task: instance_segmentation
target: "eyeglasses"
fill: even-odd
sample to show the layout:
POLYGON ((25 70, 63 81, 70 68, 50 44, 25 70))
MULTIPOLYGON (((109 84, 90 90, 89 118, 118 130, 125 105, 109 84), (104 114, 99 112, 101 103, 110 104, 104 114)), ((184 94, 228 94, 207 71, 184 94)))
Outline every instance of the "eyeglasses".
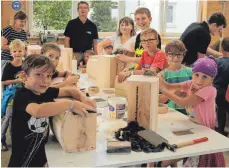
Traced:
POLYGON ((178 58, 183 58, 184 57, 184 53, 167 53, 168 56, 173 58, 177 57, 178 58))
POLYGON ((155 40, 158 40, 156 39, 149 39, 145 40, 141 40, 141 42, 142 44, 151 43, 155 40))

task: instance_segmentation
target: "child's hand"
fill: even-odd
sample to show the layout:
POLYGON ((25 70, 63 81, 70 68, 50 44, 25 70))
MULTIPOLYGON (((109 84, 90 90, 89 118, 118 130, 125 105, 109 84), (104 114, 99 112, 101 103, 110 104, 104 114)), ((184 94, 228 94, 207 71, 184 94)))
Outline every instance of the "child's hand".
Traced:
POLYGON ((109 39, 104 39, 102 43, 103 43, 103 48, 107 46, 112 45, 112 41, 109 39))
POLYGON ((80 66, 82 67, 83 66, 83 62, 80 62, 80 66))
POLYGON ((118 76, 118 82, 120 83, 124 81, 129 75, 130 77, 130 71, 126 71, 128 72, 120 72, 118 76))
POLYGON ((18 83, 23 83, 23 79, 19 78, 18 78, 14 80, 18 83))
POLYGON ((126 72, 129 71, 129 68, 126 68, 122 70, 122 72, 126 72))
POLYGON ((77 76, 68 76, 64 82, 65 82, 65 84, 69 85, 73 85, 77 84, 78 80, 77 76))
POLYGON ((95 107, 96 107, 96 101, 88 98, 85 96, 81 98, 81 102, 82 102, 90 106, 95 107))
POLYGON ((96 112, 96 111, 97 110, 92 107, 82 102, 76 101, 74 101, 72 109, 72 113, 73 112, 80 115, 82 117, 86 117, 88 116, 88 112, 87 110, 93 111, 96 112))
POLYGON ((72 75, 72 73, 68 71, 66 71, 66 77, 68 77, 68 76, 72 75))

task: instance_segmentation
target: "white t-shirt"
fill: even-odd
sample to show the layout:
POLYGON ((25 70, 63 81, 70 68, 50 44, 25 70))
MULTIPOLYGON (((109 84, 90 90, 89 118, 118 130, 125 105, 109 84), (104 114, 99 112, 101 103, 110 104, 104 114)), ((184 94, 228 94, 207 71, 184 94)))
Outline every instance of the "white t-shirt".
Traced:
MULTIPOLYGON (((112 36, 106 38, 112 41, 113 48, 113 52, 114 52, 118 49, 120 48, 127 49, 129 51, 131 51, 131 46, 133 46, 134 47, 136 39, 136 35, 131 37, 130 39, 123 44, 121 42, 121 37, 116 35, 112 36)), ((127 68, 131 68, 135 65, 132 63, 127 63, 127 68)))

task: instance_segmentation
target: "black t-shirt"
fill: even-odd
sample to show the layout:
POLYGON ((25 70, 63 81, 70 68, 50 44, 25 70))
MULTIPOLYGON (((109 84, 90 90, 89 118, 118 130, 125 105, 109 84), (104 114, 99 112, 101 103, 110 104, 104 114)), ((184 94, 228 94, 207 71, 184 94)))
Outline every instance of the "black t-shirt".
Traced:
MULTIPOLYGON (((139 33, 136 38, 135 47, 135 51, 138 50, 142 50, 143 52, 143 48, 141 44, 139 43, 141 42, 140 37, 141 33, 139 33)), ((158 44, 157 48, 161 49, 161 38, 159 34, 158 35, 158 44)), ((136 57, 141 57, 141 54, 136 54, 136 57)))
POLYGON ((188 50, 185 57, 184 57, 183 61, 186 65, 190 65, 194 63, 197 59, 197 53, 199 52, 205 54, 209 45, 211 40, 210 31, 207 23, 206 22, 203 22, 199 23, 193 23, 186 28, 186 29, 181 36, 180 39, 185 45, 186 49, 188 50))
POLYGON ((79 17, 70 21, 69 21, 64 33, 65 36, 70 37, 70 47, 73 48, 73 52, 84 52, 87 50, 91 50, 93 47, 93 39, 98 39, 98 34, 96 25, 91 21, 88 18, 87 20, 84 24, 80 21, 79 17))
POLYGON ((36 103, 41 104, 45 102, 53 102, 54 98, 58 97, 59 92, 59 88, 48 88, 44 94, 38 95, 34 94, 32 91, 27 89, 23 87, 17 91, 15 97, 13 106, 12 125, 12 152, 8 167, 42 167, 46 164, 47 160, 45 152, 45 141, 44 141, 46 137, 44 133, 48 130, 48 118, 36 118, 32 116, 26 112, 26 107, 31 103, 36 103))
POLYGON ((9 62, 10 63, 7 63, 5 67, 3 72, 1 81, 12 80, 16 79, 18 74, 22 69, 21 70, 21 66, 16 67, 9 62))

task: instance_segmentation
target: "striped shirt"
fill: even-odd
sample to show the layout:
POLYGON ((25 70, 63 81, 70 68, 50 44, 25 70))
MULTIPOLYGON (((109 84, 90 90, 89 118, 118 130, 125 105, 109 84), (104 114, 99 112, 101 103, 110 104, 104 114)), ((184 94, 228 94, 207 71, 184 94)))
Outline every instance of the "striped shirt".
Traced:
MULTIPOLYGON (((7 44, 8 46, 11 42, 12 41, 16 39, 21 39, 19 40, 26 41, 27 39, 27 35, 25 31, 23 30, 19 32, 15 31, 11 26, 8 26, 4 28, 1 32, 1 36, 3 36, 8 40, 8 44, 7 44)), ((12 57, 9 51, 10 50, 2 50, 1 55, 1 60, 12 60, 12 57)))

